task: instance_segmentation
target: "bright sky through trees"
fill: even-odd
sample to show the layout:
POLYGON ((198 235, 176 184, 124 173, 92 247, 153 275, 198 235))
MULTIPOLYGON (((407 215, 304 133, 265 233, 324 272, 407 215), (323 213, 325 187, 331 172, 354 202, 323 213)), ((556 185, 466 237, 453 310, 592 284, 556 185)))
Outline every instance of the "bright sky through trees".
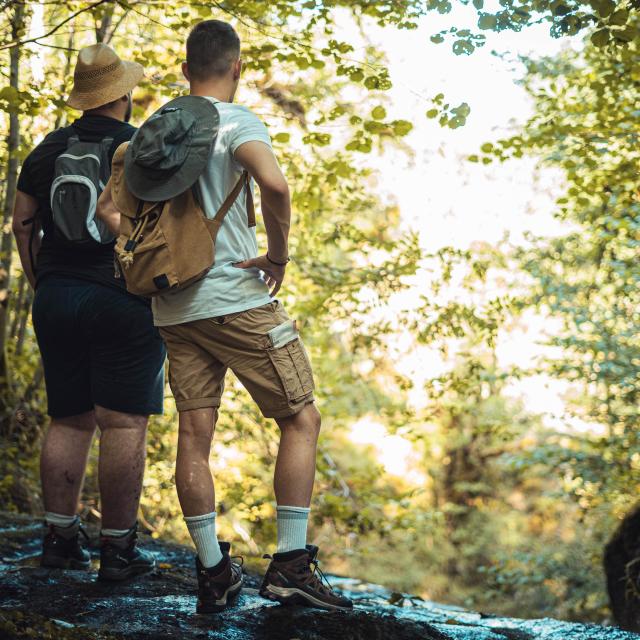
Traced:
MULTIPOLYGON (((563 227, 553 216, 555 201, 563 188, 560 173, 548 168, 536 168, 538 159, 524 158, 506 163, 486 165, 468 162, 467 156, 477 153, 482 144, 513 133, 532 114, 532 103, 524 89, 515 82, 524 73, 518 55, 551 55, 567 47, 581 47, 577 39, 552 39, 544 25, 529 28, 520 33, 487 33, 487 44, 469 56, 456 56, 447 44, 432 44, 429 39, 438 16, 429 15, 418 30, 409 32, 373 29, 369 35, 387 53, 393 84, 388 109, 392 116, 411 120, 416 126, 406 139, 413 153, 411 158, 399 151, 387 151, 377 164, 380 188, 399 204, 403 224, 420 232, 421 245, 430 252, 447 246, 465 249, 477 242, 497 243, 507 234, 513 243, 522 243, 526 232, 547 236, 563 233, 563 227), (468 102, 471 113, 464 128, 452 129, 439 126, 437 121, 423 118, 432 97, 443 92, 447 101, 456 104, 468 102)), ((528 313, 517 328, 505 335, 497 350, 501 365, 528 366, 541 353, 542 330, 552 328, 546 321, 528 313)), ((547 422, 559 426, 566 386, 555 381, 550 388, 546 377, 535 377, 518 382, 509 390, 514 396, 522 396, 529 411, 538 412, 544 407, 547 422)), ((406 351, 398 344, 398 365, 416 381, 439 373, 446 366, 439 355, 424 347, 417 349, 408 341, 406 351)), ((459 6, 454 12, 456 24, 463 26, 467 8, 459 6)), ((399 293, 397 304, 401 307, 414 292, 399 293)), ((414 402, 420 404, 424 394, 413 393, 414 402)), ((443 29, 451 19, 450 15, 442 18, 443 29)))

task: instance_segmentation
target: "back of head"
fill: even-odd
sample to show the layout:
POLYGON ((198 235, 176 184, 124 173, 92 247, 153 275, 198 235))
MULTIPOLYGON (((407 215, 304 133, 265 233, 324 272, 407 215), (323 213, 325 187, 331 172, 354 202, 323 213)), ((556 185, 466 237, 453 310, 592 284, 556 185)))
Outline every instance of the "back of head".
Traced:
POLYGON ((200 81, 205 81, 209 79, 222 77, 226 75, 240 55, 240 40, 237 33, 230 24, 217 20, 206 20, 196 25, 189 34, 186 45, 187 59, 187 67, 191 78, 200 81))

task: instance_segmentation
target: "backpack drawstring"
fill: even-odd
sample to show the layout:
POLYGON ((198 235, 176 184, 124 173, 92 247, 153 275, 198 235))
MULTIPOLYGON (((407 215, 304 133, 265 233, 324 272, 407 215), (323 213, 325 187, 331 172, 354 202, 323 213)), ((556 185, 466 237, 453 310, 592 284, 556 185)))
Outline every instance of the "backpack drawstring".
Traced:
POLYGON ((121 266, 126 270, 132 266, 134 259, 134 251, 141 238, 141 234, 146 222, 148 215, 144 216, 141 215, 144 204, 144 201, 139 200, 135 219, 136 223, 122 251, 119 252, 120 262, 121 266))

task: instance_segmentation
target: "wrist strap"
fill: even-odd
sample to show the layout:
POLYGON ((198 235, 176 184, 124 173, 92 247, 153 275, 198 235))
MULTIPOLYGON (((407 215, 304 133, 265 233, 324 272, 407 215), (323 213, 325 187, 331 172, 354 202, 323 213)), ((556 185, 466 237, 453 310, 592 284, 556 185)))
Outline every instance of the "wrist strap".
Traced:
POLYGON ((290 261, 290 257, 287 257, 286 261, 284 262, 277 262, 271 259, 267 252, 266 256, 268 261, 275 265, 280 266, 286 266, 290 261))

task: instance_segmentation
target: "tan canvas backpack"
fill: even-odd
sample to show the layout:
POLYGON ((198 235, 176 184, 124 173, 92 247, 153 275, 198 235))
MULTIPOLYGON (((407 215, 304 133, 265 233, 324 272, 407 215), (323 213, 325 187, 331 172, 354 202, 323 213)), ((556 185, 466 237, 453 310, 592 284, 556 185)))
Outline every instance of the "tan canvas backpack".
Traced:
POLYGON ((115 152, 112 163, 111 187, 113 200, 121 214, 120 233, 115 246, 115 254, 125 280, 127 290, 133 294, 149 297, 183 288, 204 277, 214 264, 216 237, 226 215, 244 187, 246 191, 246 205, 249 227, 255 226, 255 213, 248 172, 244 171, 236 184, 212 219, 207 218, 192 188, 165 202, 146 202, 135 197, 128 189, 124 177, 124 155, 128 143, 122 143, 115 152))

